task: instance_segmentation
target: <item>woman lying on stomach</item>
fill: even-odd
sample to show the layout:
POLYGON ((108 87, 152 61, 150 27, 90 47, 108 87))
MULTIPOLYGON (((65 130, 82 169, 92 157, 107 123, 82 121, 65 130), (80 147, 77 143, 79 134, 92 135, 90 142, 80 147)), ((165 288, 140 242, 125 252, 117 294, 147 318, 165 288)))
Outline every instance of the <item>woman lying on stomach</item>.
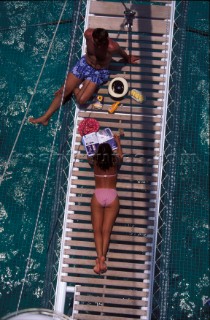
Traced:
POLYGON ((106 255, 108 250, 111 232, 119 210, 119 198, 116 190, 117 174, 123 159, 122 149, 119 136, 114 135, 117 145, 117 154, 113 153, 112 149, 108 143, 100 144, 96 153, 92 158, 88 158, 89 164, 94 168, 95 184, 95 191, 91 200, 91 219, 93 227, 95 244, 97 255, 96 264, 93 271, 98 274, 103 273, 107 271, 106 260, 106 255))

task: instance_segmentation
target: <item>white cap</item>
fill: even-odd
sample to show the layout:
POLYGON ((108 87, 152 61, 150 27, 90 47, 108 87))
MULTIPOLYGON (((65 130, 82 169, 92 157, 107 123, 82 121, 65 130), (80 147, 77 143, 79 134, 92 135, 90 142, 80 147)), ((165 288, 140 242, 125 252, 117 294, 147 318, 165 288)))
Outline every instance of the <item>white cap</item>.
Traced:
POLYGON ((127 94, 128 90, 128 84, 126 80, 124 78, 120 77, 117 77, 113 79, 112 80, 109 84, 108 89, 108 91, 111 97, 115 98, 119 98, 119 99, 123 97, 127 94))

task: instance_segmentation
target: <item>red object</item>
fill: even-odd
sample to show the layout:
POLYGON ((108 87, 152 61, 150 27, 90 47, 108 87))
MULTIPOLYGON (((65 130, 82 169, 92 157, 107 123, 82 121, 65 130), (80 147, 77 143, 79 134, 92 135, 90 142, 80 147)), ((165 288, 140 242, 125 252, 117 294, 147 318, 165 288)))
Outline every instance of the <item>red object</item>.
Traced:
POLYGON ((87 118, 87 119, 82 120, 78 127, 78 131, 81 136, 83 136, 90 133, 95 132, 97 132, 98 131, 100 126, 98 121, 95 119, 91 118, 87 118))

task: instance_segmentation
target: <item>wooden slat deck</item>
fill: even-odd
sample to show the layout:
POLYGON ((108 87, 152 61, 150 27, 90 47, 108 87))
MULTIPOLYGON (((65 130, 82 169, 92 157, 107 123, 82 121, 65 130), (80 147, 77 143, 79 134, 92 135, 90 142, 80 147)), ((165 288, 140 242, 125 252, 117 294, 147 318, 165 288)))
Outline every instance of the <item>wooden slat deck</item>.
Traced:
POLYGON ((97 1, 91 0, 90 4, 87 28, 101 27, 107 29, 111 38, 115 39, 127 52, 140 56, 140 60, 134 65, 124 65, 117 57, 111 66, 112 70, 111 78, 121 76, 126 78, 130 88, 140 88, 146 99, 141 105, 133 100, 128 94, 122 101, 123 105, 112 115, 107 113, 108 106, 114 102, 107 92, 107 84, 103 86, 98 93, 104 95, 104 108, 100 111, 92 110, 90 105, 84 110, 80 110, 77 115, 76 128, 84 118, 90 117, 97 119, 100 123, 101 128, 110 127, 115 134, 119 128, 124 129, 124 136, 121 140, 124 156, 124 162, 118 177, 117 189, 120 199, 120 212, 113 229, 109 250, 107 256, 108 271, 103 275, 94 275, 93 268, 96 256, 92 227, 90 219, 90 200, 94 190, 94 180, 93 173, 87 162, 85 150, 81 143, 81 138, 77 132, 73 143, 74 153, 69 179, 63 249, 61 257, 61 273, 59 281, 66 284, 68 290, 76 285, 74 307, 72 319, 122 320, 149 319, 149 305, 151 298, 151 294, 153 271, 152 267, 156 229, 155 223, 158 206, 158 196, 160 153, 160 146, 162 137, 163 113, 165 92, 168 79, 167 69, 168 65, 171 1, 153 1, 153 4, 138 5, 124 4, 129 8, 136 11, 132 32, 128 33, 124 25, 124 7, 122 3, 97 1))

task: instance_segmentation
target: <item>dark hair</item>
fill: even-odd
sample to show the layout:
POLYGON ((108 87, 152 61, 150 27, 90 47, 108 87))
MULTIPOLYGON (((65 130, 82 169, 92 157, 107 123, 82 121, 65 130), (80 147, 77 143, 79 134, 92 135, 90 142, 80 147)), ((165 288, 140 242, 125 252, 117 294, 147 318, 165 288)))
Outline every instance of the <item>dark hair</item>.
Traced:
POLYGON ((96 162, 96 165, 100 167, 99 168, 103 170, 107 170, 108 169, 114 165, 114 157, 111 146, 107 143, 103 143, 101 144, 100 144, 95 155, 93 157, 96 162))
POLYGON ((95 40, 96 38, 98 42, 101 43, 106 43, 108 40, 108 33, 105 29, 101 28, 98 28, 94 29, 94 30, 92 34, 92 36, 95 40))

